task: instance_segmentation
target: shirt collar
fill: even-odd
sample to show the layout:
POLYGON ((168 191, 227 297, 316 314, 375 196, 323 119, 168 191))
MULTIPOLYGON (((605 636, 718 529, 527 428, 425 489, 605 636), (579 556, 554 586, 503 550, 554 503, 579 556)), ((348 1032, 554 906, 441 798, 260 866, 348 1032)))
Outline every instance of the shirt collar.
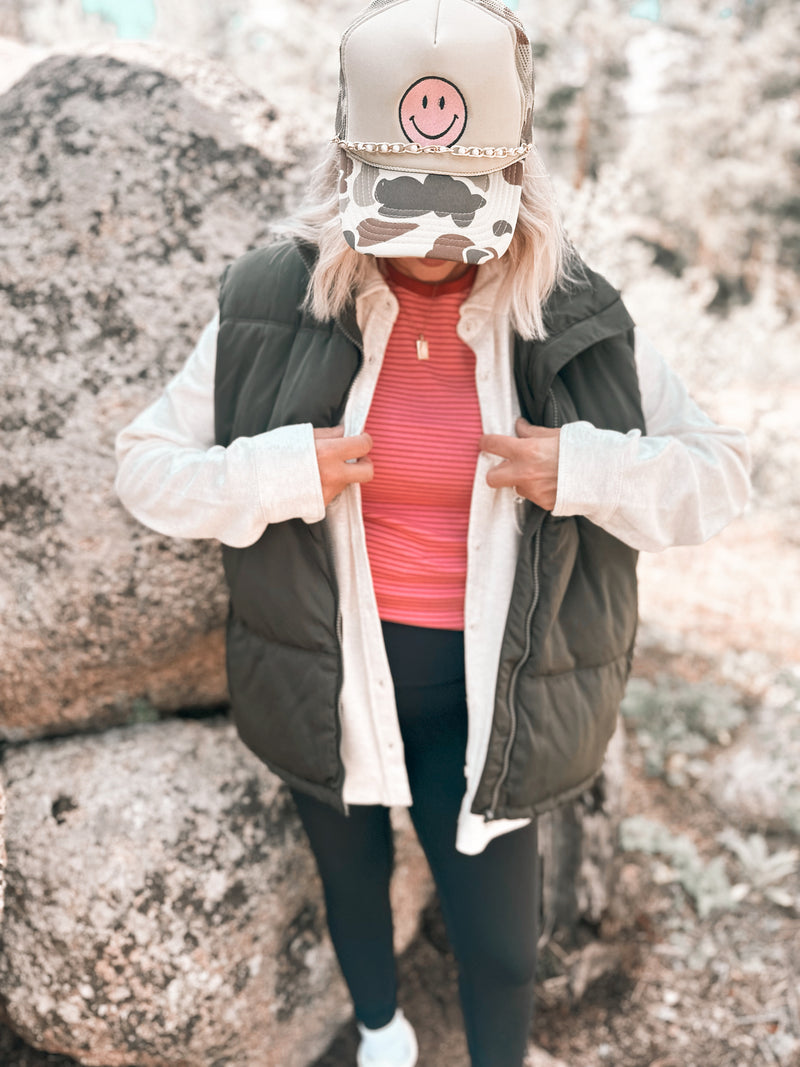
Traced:
MULTIPOLYGON (((461 306, 462 315, 468 313, 479 319, 485 319, 495 312, 499 292, 507 273, 507 264, 501 260, 493 260, 479 266, 473 286, 461 306)), ((366 301, 370 301, 380 295, 394 297, 374 257, 370 257, 366 278, 356 295, 356 307, 366 301)))

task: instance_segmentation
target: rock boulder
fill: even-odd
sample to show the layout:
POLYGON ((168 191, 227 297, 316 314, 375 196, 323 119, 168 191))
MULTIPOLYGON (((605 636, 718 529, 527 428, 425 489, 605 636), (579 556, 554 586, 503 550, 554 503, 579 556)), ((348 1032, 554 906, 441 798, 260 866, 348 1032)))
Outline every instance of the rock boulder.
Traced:
MULTIPOLYGON (((33 1046, 73 1057, 83 1064, 116 1067, 301 1067, 319 1055, 349 1013, 349 1003, 327 935, 320 887, 308 848, 288 792, 235 737, 232 725, 220 717, 202 721, 173 720, 113 729, 98 735, 34 742, 9 749, 3 767, 8 799, 8 887, 0 970, 0 995, 12 1026, 33 1046)), ((398 951, 409 943, 430 889, 427 870, 407 821, 396 830, 398 862, 393 889, 398 951)))
POLYGON ((133 714, 217 704, 225 699, 221 630, 226 603, 216 545, 166 540, 140 527, 126 515, 113 494, 113 444, 116 431, 155 396, 184 360, 216 306, 217 280, 225 263, 268 238, 268 225, 295 193, 298 180, 278 117, 264 99, 205 61, 182 60, 185 84, 157 68, 108 56, 59 57, 44 59, 0 98, 0 230, 5 234, 0 259, 0 444, 5 459, 0 476, 0 737, 16 739, 123 721, 133 714))

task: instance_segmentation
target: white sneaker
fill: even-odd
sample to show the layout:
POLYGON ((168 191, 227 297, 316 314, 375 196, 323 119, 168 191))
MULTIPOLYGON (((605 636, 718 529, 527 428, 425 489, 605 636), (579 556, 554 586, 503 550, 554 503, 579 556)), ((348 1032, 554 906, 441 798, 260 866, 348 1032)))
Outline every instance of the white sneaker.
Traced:
POLYGON ((361 1035, 361 1040, 357 1053, 357 1067, 414 1067, 418 1057, 418 1046, 414 1029, 405 1017, 401 1009, 397 1009, 394 1018, 382 1028, 371 1030, 359 1023, 358 1028, 361 1035))

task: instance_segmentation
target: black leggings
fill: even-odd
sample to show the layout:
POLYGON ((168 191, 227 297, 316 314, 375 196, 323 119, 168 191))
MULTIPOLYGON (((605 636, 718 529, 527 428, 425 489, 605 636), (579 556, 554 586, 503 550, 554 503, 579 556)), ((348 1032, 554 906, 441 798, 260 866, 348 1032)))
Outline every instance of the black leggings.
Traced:
MULTIPOLYGON (((384 623, 384 637, 393 677, 413 803, 409 812, 434 876, 448 933, 458 963, 460 995, 472 1067, 522 1067, 533 1005, 538 913, 537 847, 535 823, 494 839, 480 855, 468 856, 455 850, 456 822, 465 786, 464 769, 467 732, 462 633, 384 623)), ((292 791, 323 881, 330 934, 360 1022, 373 1029, 385 1025, 395 1013, 397 992, 389 893, 393 854, 388 808, 380 806, 351 806, 348 817, 309 796, 292 791)))

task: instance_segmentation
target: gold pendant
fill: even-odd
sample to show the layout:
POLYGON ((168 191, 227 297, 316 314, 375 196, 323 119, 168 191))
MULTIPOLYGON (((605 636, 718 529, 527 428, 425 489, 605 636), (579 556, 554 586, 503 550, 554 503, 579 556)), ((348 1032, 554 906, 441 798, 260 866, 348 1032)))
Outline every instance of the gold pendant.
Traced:
POLYGON ((429 350, 428 343, 421 333, 416 342, 417 356, 418 360, 423 361, 429 359, 429 350))

